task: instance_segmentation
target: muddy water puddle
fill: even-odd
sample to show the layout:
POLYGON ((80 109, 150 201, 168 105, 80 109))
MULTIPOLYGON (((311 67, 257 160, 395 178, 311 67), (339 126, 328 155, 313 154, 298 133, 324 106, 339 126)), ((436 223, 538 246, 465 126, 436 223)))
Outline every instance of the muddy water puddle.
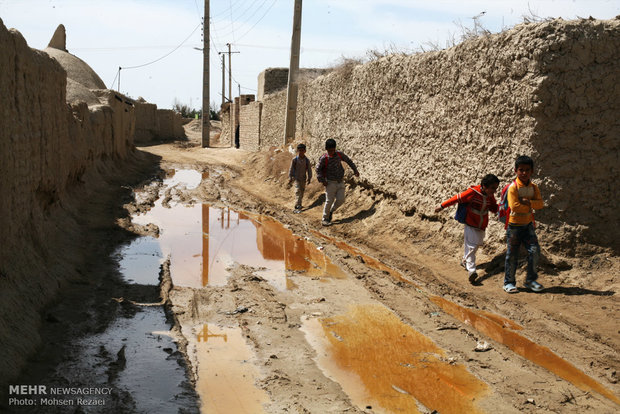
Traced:
MULTIPOLYGON (((187 378, 184 360, 176 345, 168 333, 170 326, 161 307, 145 307, 138 310, 136 314, 125 317, 120 317, 113 321, 104 332, 90 336, 78 342, 76 354, 69 361, 61 365, 57 370, 73 387, 80 385, 110 387, 117 400, 122 401, 123 410, 142 412, 177 413, 181 409, 192 411, 198 408, 198 400, 187 378)), ((87 407, 83 407, 84 412, 91 412, 87 407)))
MULTIPOLYGON (((206 204, 185 205, 168 202, 165 206, 161 197, 149 212, 133 217, 133 222, 144 225, 154 222, 160 229, 158 240, 159 250, 148 241, 136 241, 124 251, 125 257, 147 260, 150 253, 153 263, 160 262, 169 255, 171 259, 170 271, 173 283, 178 286, 201 288, 207 286, 222 286, 226 284, 230 275, 229 269, 236 263, 257 269, 255 273, 265 279, 280 291, 296 287, 288 277, 292 273, 321 278, 344 278, 345 274, 336 266, 311 242, 294 234, 280 223, 267 217, 234 211, 228 208, 216 208, 206 204), (140 254, 143 246, 147 254, 140 254)), ((195 174, 176 172, 173 177, 165 180, 162 193, 176 185, 193 186, 201 175, 194 170, 195 174), (182 178, 188 177, 194 181, 189 185, 182 178)))
POLYGON ((404 277, 401 273, 387 266, 376 259, 362 253, 354 247, 346 243, 324 235, 318 232, 312 232, 317 236, 333 244, 340 249, 362 258, 368 267, 387 273, 399 281, 403 281, 413 286, 422 293, 427 295, 429 300, 457 319, 473 327, 480 332, 494 340, 506 346, 514 352, 536 364, 546 369, 584 391, 594 391, 619 405, 620 399, 600 383, 583 372, 567 361, 560 357, 548 348, 538 344, 515 332, 524 329, 520 325, 511 320, 489 312, 466 308, 440 297, 429 295, 421 291, 418 285, 404 277))
POLYGON ((440 297, 432 296, 430 300, 452 316, 472 326, 492 339, 505 345, 514 352, 548 370, 586 392, 593 391, 620 405, 620 399, 604 386, 546 347, 537 344, 523 336, 511 331, 512 327, 501 324, 494 318, 489 318, 488 314, 470 310, 459 306, 440 297))
POLYGON ((332 317, 306 320, 302 328, 308 340, 317 350, 319 365, 329 377, 338 382, 361 410, 371 407, 374 412, 398 412, 417 413, 435 410, 442 413, 480 413, 476 403, 489 392, 487 385, 468 372, 465 366, 454 363, 446 357, 444 351, 438 347, 428 338, 404 323, 388 309, 381 305, 352 306, 348 313, 332 317))
POLYGON ((264 413, 262 406, 270 400, 266 393, 254 386, 259 374, 254 364, 254 355, 245 340, 239 327, 222 327, 207 323, 183 328, 183 335, 190 339, 189 353, 196 367, 198 377, 196 389, 201 397, 201 412, 212 414, 226 414, 230 413, 247 414, 264 413))

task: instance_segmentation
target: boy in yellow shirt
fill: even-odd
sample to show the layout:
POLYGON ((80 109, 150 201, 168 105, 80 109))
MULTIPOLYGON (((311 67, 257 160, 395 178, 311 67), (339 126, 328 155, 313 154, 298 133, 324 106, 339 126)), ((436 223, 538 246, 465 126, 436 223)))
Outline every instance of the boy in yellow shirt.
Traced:
POLYGON ((505 266, 504 290, 508 293, 517 293, 515 274, 517 266, 519 249, 522 243, 528 252, 527 274, 524 286, 535 292, 543 291, 543 286, 535 280, 538 278, 537 265, 540 254, 540 248, 535 231, 534 216, 534 210, 543 209, 543 201, 538 187, 531 181, 534 165, 533 159, 528 156, 519 156, 515 162, 515 172, 517 177, 507 190, 507 198, 510 211, 506 233, 507 246, 505 266))

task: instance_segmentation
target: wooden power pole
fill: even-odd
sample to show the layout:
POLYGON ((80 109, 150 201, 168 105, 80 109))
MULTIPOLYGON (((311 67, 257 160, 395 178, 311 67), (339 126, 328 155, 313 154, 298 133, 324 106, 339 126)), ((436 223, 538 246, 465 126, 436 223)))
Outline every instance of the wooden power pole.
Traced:
POLYGON ((221 93, 222 97, 221 106, 223 109, 223 106, 225 102, 225 58, 224 53, 221 53, 222 61, 222 91, 221 93))
POLYGON ((301 25, 302 9, 302 0, 295 0, 294 7, 293 30, 291 43, 290 66, 289 66, 285 123, 285 129, 284 146, 295 139, 297 106, 298 88, 298 78, 300 54, 301 25))
POLYGON ((202 148, 209 147, 210 145, 210 114, 209 103, 210 99, 209 94, 209 81, 210 77, 209 62, 209 56, 210 52, 209 45, 209 24, 210 19, 209 10, 209 0, 204 0, 204 10, 203 33, 203 84, 202 107, 202 148))

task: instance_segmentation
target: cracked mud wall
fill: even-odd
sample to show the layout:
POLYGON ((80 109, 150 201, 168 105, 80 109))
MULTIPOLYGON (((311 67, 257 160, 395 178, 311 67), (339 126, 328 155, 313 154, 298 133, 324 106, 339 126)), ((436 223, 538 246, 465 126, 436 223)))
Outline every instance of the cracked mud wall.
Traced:
POLYGON ((59 63, 41 51, 30 48, 19 32, 7 29, 0 19, 0 117, 2 124, 0 131, 0 345, 4 353, 0 361, 1 382, 7 381, 18 372, 26 356, 35 350, 38 340, 39 310, 54 295, 65 280, 75 275, 75 266, 82 258, 71 256, 66 243, 88 241, 88 235, 80 233, 80 225, 90 218, 71 216, 73 198, 79 185, 113 162, 127 158, 134 151, 133 138, 135 119, 132 106, 121 96, 109 90, 94 90, 101 104, 88 107, 86 103, 66 104, 67 74, 59 63))
MULTIPOLYGON (((541 241, 548 247, 573 255, 585 243, 619 250, 618 231, 620 215, 614 203, 618 192, 620 119, 620 19, 608 20, 551 21, 533 24, 523 24, 502 33, 473 39, 447 50, 410 55, 390 55, 363 65, 348 65, 300 86, 296 138, 309 144, 309 154, 315 161, 323 151, 324 139, 335 138, 342 149, 354 159, 368 184, 394 197, 401 210, 412 216, 413 223, 427 223, 429 229, 457 239, 462 236, 462 227, 452 220, 429 220, 434 207, 441 201, 473 184, 478 184, 486 173, 495 173, 505 183, 513 179, 514 159, 521 154, 532 155, 536 164, 534 181, 539 184, 547 206, 537 214, 541 241)), ((286 96, 284 92, 265 96, 261 124, 261 149, 281 145, 286 96)), ((500 242, 503 228, 494 222, 487 234, 490 242, 500 242)))

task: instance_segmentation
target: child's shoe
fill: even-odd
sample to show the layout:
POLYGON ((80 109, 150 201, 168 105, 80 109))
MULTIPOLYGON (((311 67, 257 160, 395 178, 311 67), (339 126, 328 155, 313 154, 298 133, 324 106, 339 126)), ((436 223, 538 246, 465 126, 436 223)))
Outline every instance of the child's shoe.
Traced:
POLYGON ((517 289, 515 285, 511 283, 507 283, 509 284, 505 284, 503 288, 505 292, 510 293, 517 293, 517 289))
POLYGON ((331 221, 327 220, 322 220, 321 224, 324 226, 330 226, 332 225, 331 221))
POLYGON ((476 281, 477 276, 478 276, 476 272, 475 271, 470 273, 469 272, 469 277, 468 279, 470 283, 470 284, 474 285, 476 281))
POLYGON ((524 286, 534 292, 539 292, 543 290, 544 288, 541 284, 535 281, 526 282, 524 284, 524 286))

